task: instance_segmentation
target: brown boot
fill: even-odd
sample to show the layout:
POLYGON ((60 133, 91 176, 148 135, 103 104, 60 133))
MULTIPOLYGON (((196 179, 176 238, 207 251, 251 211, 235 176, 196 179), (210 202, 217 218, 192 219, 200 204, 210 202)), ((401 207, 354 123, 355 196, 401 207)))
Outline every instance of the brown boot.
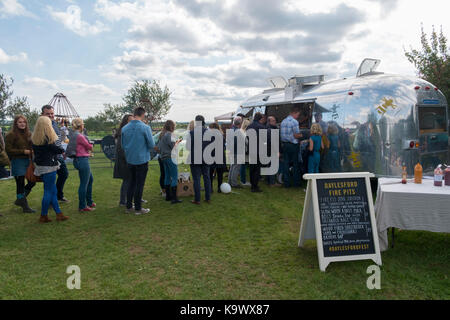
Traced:
POLYGON ((69 219, 68 217, 63 215, 63 213, 58 213, 60 214, 56 214, 56 221, 63 221, 69 219))
POLYGON ((52 221, 53 220, 49 219, 47 215, 46 216, 42 216, 41 214, 39 221, 41 223, 47 223, 52 221))

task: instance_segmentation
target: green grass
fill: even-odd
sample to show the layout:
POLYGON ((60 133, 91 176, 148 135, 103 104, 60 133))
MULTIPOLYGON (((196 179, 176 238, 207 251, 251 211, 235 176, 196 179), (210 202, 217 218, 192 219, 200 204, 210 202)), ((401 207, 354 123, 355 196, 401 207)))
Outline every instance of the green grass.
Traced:
MULTIPOLYGON (((264 192, 259 194, 250 193, 249 189, 240 189, 229 195, 213 193, 212 205, 193 206, 186 197, 181 205, 172 205, 164 201, 159 194, 159 168, 156 162, 151 162, 144 193, 152 213, 142 216, 126 215, 123 208, 118 206, 120 180, 112 179, 112 170, 97 152, 93 165, 94 185, 94 199, 99 207, 94 213, 81 214, 77 210, 78 173, 72 169, 65 188, 66 197, 72 202, 62 205, 63 211, 71 219, 61 223, 38 224, 39 214, 23 214, 20 209, 12 204, 15 198, 14 180, 0 181, 0 254, 0 298, 5 299, 450 299, 449 254, 450 238, 449 234, 414 231, 397 231, 395 248, 382 253, 381 290, 369 290, 366 286, 368 275, 365 270, 374 262, 366 261, 331 263, 324 274, 319 270, 315 241, 308 241, 305 248, 297 247, 304 195, 304 189, 287 190, 262 186, 264 192), (66 267, 77 264, 81 269, 81 290, 68 290, 66 267)), ((30 205, 39 211, 43 188, 39 183, 29 196, 30 205)))

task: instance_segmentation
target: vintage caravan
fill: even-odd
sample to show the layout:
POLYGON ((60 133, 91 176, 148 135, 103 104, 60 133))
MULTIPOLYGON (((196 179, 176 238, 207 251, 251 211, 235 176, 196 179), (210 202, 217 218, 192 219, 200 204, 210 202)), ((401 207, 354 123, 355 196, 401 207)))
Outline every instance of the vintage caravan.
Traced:
POLYGON ((380 176, 400 176, 402 163, 406 164, 409 176, 413 174, 413 167, 418 162, 422 163, 424 174, 432 174, 434 168, 439 164, 450 164, 449 153, 449 114, 447 102, 440 89, 425 80, 413 77, 389 74, 375 71, 381 60, 365 59, 360 65, 356 77, 324 82, 324 76, 295 76, 286 81, 281 76, 268 79, 273 87, 243 102, 236 112, 251 118, 255 112, 262 112, 268 116, 273 114, 279 124, 289 113, 292 105, 298 105, 308 118, 308 127, 315 122, 315 115, 320 113, 326 131, 328 126, 337 127, 340 147, 338 171, 326 164, 326 153, 321 168, 322 172, 339 171, 368 171, 380 176))

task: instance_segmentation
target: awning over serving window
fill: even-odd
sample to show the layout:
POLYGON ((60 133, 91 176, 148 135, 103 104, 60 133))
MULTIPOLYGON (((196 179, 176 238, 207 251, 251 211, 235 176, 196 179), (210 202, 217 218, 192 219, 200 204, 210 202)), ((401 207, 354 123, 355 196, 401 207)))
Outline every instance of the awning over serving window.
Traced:
POLYGON ((230 121, 232 120, 234 116, 234 112, 230 112, 228 113, 227 113, 214 117, 214 120, 217 121, 223 121, 227 120, 230 121))

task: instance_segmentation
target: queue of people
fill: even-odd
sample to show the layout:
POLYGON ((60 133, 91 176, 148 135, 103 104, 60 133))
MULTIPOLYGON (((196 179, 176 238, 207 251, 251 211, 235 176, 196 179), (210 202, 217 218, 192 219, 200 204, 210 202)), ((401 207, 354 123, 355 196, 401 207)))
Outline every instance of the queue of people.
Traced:
MULTIPOLYGON (((61 130, 54 118, 53 106, 42 106, 42 113, 37 122, 33 133, 30 132, 26 118, 21 115, 15 117, 13 125, 4 142, 0 139, 0 160, 3 167, 10 163, 11 172, 16 182, 16 199, 14 203, 26 213, 36 212, 28 205, 27 198, 36 183, 32 181, 25 182, 25 176, 32 160, 35 165, 34 174, 41 177, 44 184, 44 193, 42 201, 40 222, 49 222, 48 209, 52 206, 59 222, 69 219, 61 211, 59 203, 69 202, 64 196, 63 187, 69 175, 65 161, 66 157, 73 158, 73 164, 79 175, 78 208, 80 212, 92 212, 97 206, 93 199, 92 188, 94 179, 89 162, 93 148, 86 136, 83 120, 79 118, 72 120, 72 130, 68 131, 66 122, 61 130), (70 140, 65 151, 61 144, 62 135, 70 140)), ((160 134, 158 143, 155 144, 145 109, 139 106, 132 114, 125 114, 115 134, 116 153, 113 177, 122 180, 120 189, 119 206, 127 207, 125 212, 137 215, 148 213, 150 209, 141 207, 147 201, 142 198, 148 170, 148 162, 157 155, 160 168, 160 177, 159 181, 162 195, 173 204, 181 203, 177 196, 178 168, 176 161, 176 147, 182 141, 174 136, 175 122, 167 120, 160 134)), ((299 187, 302 173, 318 173, 321 161, 321 152, 327 147, 327 159, 330 167, 337 171, 340 167, 340 145, 337 127, 322 121, 320 113, 315 116, 316 123, 306 130, 309 120, 308 114, 294 106, 288 116, 280 123, 280 148, 278 154, 284 187, 299 187), (304 155, 306 149, 306 160, 304 155)), ((208 140, 203 138, 208 130, 203 116, 199 115, 189 124, 187 135, 190 167, 193 181, 194 199, 190 202, 199 206, 202 200, 201 191, 204 190, 204 202, 210 203, 213 190, 213 181, 217 176, 217 192, 221 192, 224 174, 227 170, 225 131, 216 123, 210 123, 209 129, 218 131, 220 135, 208 140), (222 161, 207 162, 203 153, 210 143, 222 145, 223 157, 222 161), (195 157, 193 152, 196 148, 202 151, 199 158, 195 157), (200 186, 203 175, 203 188, 200 186)), ((228 175, 228 182, 233 189, 249 185, 252 192, 261 192, 260 185, 262 164, 259 152, 260 140, 259 130, 267 129, 267 150, 270 156, 273 132, 278 129, 276 117, 255 113, 252 123, 241 115, 235 116, 231 129, 234 134, 234 149, 230 152, 231 163, 228 175), (253 130, 256 135, 256 148, 249 148, 249 130, 253 130), (246 181, 247 167, 249 169, 250 185, 246 181), (241 146, 245 150, 237 150, 241 146)), ((266 177, 268 186, 279 186, 276 173, 266 177)))
MULTIPOLYGON (((59 204, 70 202, 64 196, 64 187, 69 175, 65 160, 67 150, 63 148, 62 143, 66 137, 66 133, 60 129, 54 115, 54 108, 49 105, 44 105, 41 110, 41 114, 37 121, 32 134, 26 117, 22 115, 15 116, 11 130, 7 133, 4 143, 0 142, 0 152, 2 163, 6 162, 4 157, 5 153, 11 169, 11 174, 14 178, 16 183, 16 199, 13 203, 22 208, 23 213, 32 213, 37 212, 29 206, 27 198, 36 184, 34 179, 28 180, 30 174, 40 178, 43 183, 44 191, 41 206, 41 212, 39 222, 45 223, 53 221, 48 216, 48 211, 51 206, 56 214, 56 221, 64 221, 68 219, 62 212, 59 204)), ((73 159, 75 168, 79 171, 80 182, 79 193, 79 211, 92 211, 96 205, 92 200, 92 187, 93 179, 88 160, 92 146, 83 134, 84 125, 82 120, 78 118, 72 121, 74 150, 73 159)))
POLYGON ((294 105, 291 110, 290 114, 281 122, 280 129, 282 164, 282 174, 284 187, 288 188, 292 186, 299 187, 301 180, 302 173, 319 173, 322 166, 326 166, 328 172, 341 172, 340 145, 338 129, 334 124, 326 122, 322 120, 322 114, 318 111, 314 116, 315 122, 309 127, 310 116, 308 112, 294 105))

